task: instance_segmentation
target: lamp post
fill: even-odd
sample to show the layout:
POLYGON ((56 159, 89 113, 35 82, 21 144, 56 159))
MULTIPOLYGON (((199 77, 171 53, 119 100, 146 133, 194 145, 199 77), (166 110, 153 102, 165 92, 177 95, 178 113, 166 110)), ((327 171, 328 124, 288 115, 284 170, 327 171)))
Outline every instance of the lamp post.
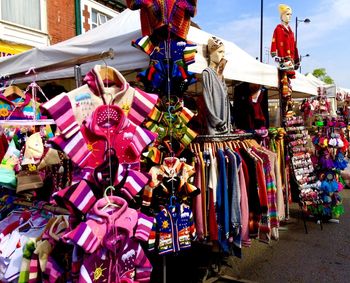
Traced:
POLYGON ((303 22, 307 24, 311 22, 311 20, 307 18, 305 19, 301 19, 303 20, 298 19, 298 17, 296 17, 295 28, 295 45, 297 46, 298 29, 298 24, 299 22, 303 22))
POLYGON ((302 59, 302 58, 306 57, 310 57, 310 54, 305 54, 307 55, 301 55, 299 56, 300 68, 300 74, 302 69, 302 63, 301 65, 302 59))

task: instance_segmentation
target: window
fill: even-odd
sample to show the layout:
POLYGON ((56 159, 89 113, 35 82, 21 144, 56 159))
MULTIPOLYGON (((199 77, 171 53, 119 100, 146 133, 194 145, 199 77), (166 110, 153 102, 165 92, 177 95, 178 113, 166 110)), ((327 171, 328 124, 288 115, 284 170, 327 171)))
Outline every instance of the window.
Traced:
POLYGON ((109 16, 98 11, 94 9, 92 9, 91 19, 92 27, 93 28, 95 28, 100 25, 106 22, 112 18, 112 17, 109 16))
POLYGON ((1 18, 2 20, 17 24, 31 28, 39 30, 43 30, 43 25, 41 15, 41 0, 1 0, 1 18))

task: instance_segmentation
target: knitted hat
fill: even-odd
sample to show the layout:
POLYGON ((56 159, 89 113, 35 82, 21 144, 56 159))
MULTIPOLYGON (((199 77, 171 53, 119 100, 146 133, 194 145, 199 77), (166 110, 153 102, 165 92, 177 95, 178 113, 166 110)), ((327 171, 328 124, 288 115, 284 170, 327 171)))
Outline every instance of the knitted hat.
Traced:
POLYGON ((38 132, 33 134, 27 139, 25 143, 25 147, 23 159, 21 164, 23 165, 30 164, 37 164, 40 160, 44 152, 44 147, 40 132, 38 132))
POLYGON ((279 10, 279 12, 281 16, 286 13, 288 12, 292 13, 292 11, 291 7, 285 4, 279 4, 278 8, 279 10))
POLYGON ((216 50, 222 46, 224 46, 222 41, 216 37, 213 36, 208 39, 208 49, 209 53, 210 53, 216 50))

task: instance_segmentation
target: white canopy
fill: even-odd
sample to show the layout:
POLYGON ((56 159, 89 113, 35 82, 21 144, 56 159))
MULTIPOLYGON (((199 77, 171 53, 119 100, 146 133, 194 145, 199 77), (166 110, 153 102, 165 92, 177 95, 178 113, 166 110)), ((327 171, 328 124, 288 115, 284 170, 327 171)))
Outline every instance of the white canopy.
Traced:
MULTIPOLYGON (((115 58, 106 60, 107 64, 114 67, 120 71, 142 69, 148 67, 148 56, 139 50, 131 46, 131 40, 139 38, 141 34, 139 11, 132 11, 128 9, 106 23, 88 32, 51 46, 35 48, 26 52, 0 60, 0 75, 9 75, 29 70, 31 68, 37 69, 46 66, 52 65, 74 59, 81 56, 98 54, 112 48, 115 53, 115 58)), ((277 67, 261 63, 233 43, 228 41, 223 40, 226 52, 225 57, 228 61, 224 71, 224 75, 226 79, 255 83, 264 85, 270 87, 277 87, 278 83, 277 74, 277 67)), ((190 70, 196 73, 201 73, 207 66, 207 60, 203 51, 208 40, 212 35, 195 27, 191 27, 187 39, 198 44, 198 52, 196 55, 196 62, 190 66, 190 70)), ((317 88, 306 79, 304 75, 297 73, 297 78, 292 81, 293 91, 299 92, 311 95, 317 95, 317 88)), ((44 80, 68 77, 74 77, 74 72, 72 68, 57 71, 41 73, 37 75, 36 80, 44 80)), ((90 70, 96 62, 81 65, 83 74, 90 70)))
POLYGON ((333 84, 327 84, 313 75, 312 73, 308 73, 306 76, 306 77, 311 83, 313 85, 317 88, 322 87, 325 89, 328 97, 335 97, 336 95, 336 86, 333 84))

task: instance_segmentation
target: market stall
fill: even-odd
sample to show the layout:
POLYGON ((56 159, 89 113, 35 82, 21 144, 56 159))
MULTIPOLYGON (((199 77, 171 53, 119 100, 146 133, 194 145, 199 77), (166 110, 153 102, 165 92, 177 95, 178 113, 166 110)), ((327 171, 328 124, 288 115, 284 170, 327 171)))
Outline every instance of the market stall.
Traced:
MULTIPOLYGON (((0 181, 5 219, 12 224, 4 236, 10 243, 15 242, 10 252, 2 254, 6 263, 1 279, 6 282, 19 277, 21 281, 104 282, 108 279, 118 282, 197 282, 203 279, 202 268, 218 276, 223 257, 231 256, 242 257, 243 247, 250 247, 253 240, 268 244, 279 239, 279 224, 288 220, 289 189, 288 168, 313 170, 310 156, 297 154, 303 147, 307 133, 302 125, 302 119, 287 118, 291 146, 285 144, 286 130, 280 127, 267 129, 269 117, 267 112, 268 88, 279 88, 279 79, 276 67, 260 63, 234 44, 189 26, 197 6, 193 3, 179 9, 175 6, 166 6, 178 16, 170 19, 165 14, 155 19, 151 8, 129 0, 127 6, 138 11, 127 10, 105 24, 87 33, 50 47, 38 48, 0 61, 0 71, 4 85, 0 115, 2 119, 0 181), (72 68, 66 68, 65 62, 76 62, 83 75, 83 84, 48 99, 36 81, 74 76, 72 68), (235 108, 232 108, 226 81, 237 81, 235 108), (142 87, 131 85, 121 71, 135 71, 142 87), (35 209, 13 215, 5 213, 13 210, 12 204, 25 204, 35 209), (192 86, 203 100, 192 100, 185 93, 192 86), (25 90, 15 88, 12 79, 16 82, 32 81, 25 90), (295 157, 292 166, 286 162, 287 152, 294 149, 295 157), (97 55, 113 48, 114 58, 101 58, 97 55), (33 240, 21 235, 23 220, 33 240), (97 62, 79 61, 80 56, 96 56, 97 62), (54 214, 42 215, 40 210, 45 208, 54 214), (19 117, 24 123, 10 122, 19 117), (21 253, 23 246, 27 252, 21 253)), ((318 89, 300 74, 296 73, 292 83, 294 93, 315 96, 318 89)), ((296 179, 306 183, 311 172, 301 172, 296 179)), ((339 195, 332 194, 338 203, 337 216, 342 213, 339 195)))

